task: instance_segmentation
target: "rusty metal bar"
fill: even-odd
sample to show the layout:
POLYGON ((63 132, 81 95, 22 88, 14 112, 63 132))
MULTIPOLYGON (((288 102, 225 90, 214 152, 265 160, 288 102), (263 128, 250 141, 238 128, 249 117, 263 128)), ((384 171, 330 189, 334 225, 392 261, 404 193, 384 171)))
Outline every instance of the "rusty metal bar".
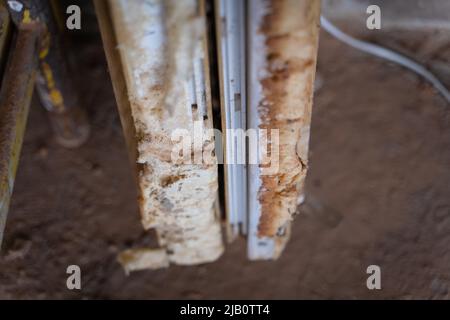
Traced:
POLYGON ((6 5, 2 2, 0 2, 0 74, 3 75, 6 63, 7 57, 7 49, 8 49, 11 36, 11 23, 8 11, 6 5))
POLYGON ((38 40, 42 29, 39 24, 31 21, 20 24, 14 51, 8 64, 0 93, 0 245, 2 239, 8 211, 10 199, 12 192, 27 120, 29 108, 36 76, 37 66, 38 40))

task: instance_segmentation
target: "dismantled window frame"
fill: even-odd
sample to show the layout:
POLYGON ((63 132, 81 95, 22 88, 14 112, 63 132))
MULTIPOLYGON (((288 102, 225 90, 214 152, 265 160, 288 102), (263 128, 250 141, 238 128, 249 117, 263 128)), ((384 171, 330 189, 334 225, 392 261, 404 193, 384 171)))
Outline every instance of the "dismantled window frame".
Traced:
MULTIPOLYGON (((182 39, 191 43, 195 53, 188 56, 191 62, 186 65, 186 76, 176 82, 183 90, 178 94, 179 101, 185 101, 183 107, 173 100, 163 106, 173 112, 189 112, 188 128, 196 120, 203 119, 202 129, 214 127, 222 131, 224 159, 222 180, 214 178, 206 183, 216 191, 221 180, 224 197, 216 197, 211 192, 204 202, 215 202, 214 210, 194 209, 200 218, 217 217, 218 199, 223 199, 226 235, 229 242, 240 236, 247 236, 248 259, 277 259, 289 237, 290 222, 298 204, 304 199, 303 186, 306 173, 312 91, 317 51, 319 8, 319 0, 278 1, 254 0, 194 0, 183 2, 186 10, 197 8, 194 18, 203 24, 202 28, 212 30, 215 34, 200 41, 189 33, 182 39), (248 146, 245 138, 228 133, 226 129, 245 130, 250 129, 269 128, 280 129, 280 172, 267 177, 262 175, 261 165, 248 163, 248 146), (211 83, 219 83, 218 97, 211 94, 211 83), (220 101, 220 107, 211 106, 212 101, 220 101), (209 61, 217 61, 217 65, 210 65, 209 61), (206 15, 205 8, 214 12, 206 15)), ((143 185, 143 181, 151 181, 161 178, 165 171, 149 171, 144 168, 154 161, 154 157, 165 151, 156 143, 144 143, 134 138, 146 135, 138 130, 144 118, 139 112, 145 110, 145 118, 153 117, 151 104, 136 99, 136 92, 148 88, 146 81, 169 86, 169 91, 150 92, 145 101, 157 101, 170 93, 171 75, 150 72, 157 69, 137 70, 149 62, 144 56, 154 50, 151 64, 159 64, 172 71, 179 61, 170 60, 177 55, 170 50, 179 47, 181 39, 170 33, 171 27, 189 30, 191 21, 173 20, 174 1, 137 1, 130 4, 123 0, 97 1, 95 5, 125 135, 136 168, 141 197, 141 211, 144 227, 155 227, 159 237, 168 233, 168 237, 159 240, 161 249, 128 251, 121 261, 127 270, 167 266, 170 262, 178 264, 192 264, 212 261, 220 256, 222 249, 218 244, 212 257, 208 248, 195 248, 197 258, 179 258, 180 253, 171 249, 175 237, 178 249, 190 242, 187 252, 197 246, 204 246, 206 242, 191 243, 183 233, 176 236, 175 228, 161 232, 167 218, 172 216, 171 224, 184 231, 187 223, 193 231, 197 228, 182 213, 190 207, 190 200, 175 201, 176 214, 161 207, 160 201, 172 201, 177 197, 163 184, 143 185), (143 30, 148 30, 143 35, 162 41, 167 51, 162 55, 155 43, 141 44, 139 39, 130 40, 143 30), (151 200, 153 211, 149 212, 144 204, 152 194, 164 194, 167 198, 151 200), (154 19, 146 16, 145 10, 156 10, 160 13, 154 19), (136 78, 136 74, 147 72, 149 78, 136 78), (130 62, 132 56, 139 57, 139 63, 130 62), (135 10, 140 4, 143 10, 135 10), (133 51, 143 53, 138 56, 133 51)), ((170 115, 159 120, 164 129, 148 129, 151 135, 167 134, 173 124, 170 115)), ((211 219, 215 234, 213 244, 222 236, 211 219)), ((178 183, 190 183, 191 178, 184 176, 178 183)), ((168 172, 174 169, 167 160, 168 172)), ((223 150, 216 150, 216 156, 223 150)), ((217 166, 212 167, 220 173, 217 166)))
POLYGON ((319 5, 317 1, 300 0, 296 1, 234 0, 215 0, 217 51, 219 70, 218 74, 221 92, 222 127, 225 131, 229 129, 246 131, 251 128, 258 136, 258 142, 256 146, 247 145, 246 135, 224 133, 224 150, 226 162, 224 166, 226 224, 228 240, 231 241, 239 235, 246 236, 248 258, 253 260, 278 258, 289 236, 290 222, 298 204, 304 199, 303 186, 306 170, 312 90, 317 52, 319 5), (286 149, 277 151, 285 158, 280 159, 281 170, 268 179, 264 177, 262 168, 263 148, 259 128, 268 128, 280 130, 281 136, 277 147, 286 149), (299 84, 291 89, 303 92, 286 94, 276 88, 280 83, 288 88, 292 84, 299 84), (284 201, 288 204, 279 208, 273 205, 263 206, 263 203, 284 201), (293 69, 289 64, 294 64, 306 62, 304 69, 293 69), (280 181, 288 175, 290 170, 294 173, 289 181, 283 185, 280 181), (272 115, 261 105, 278 110, 272 115), (263 219, 269 227, 261 228, 263 212, 263 219), (257 164, 252 163, 250 158, 256 156, 257 164), (270 81, 273 88, 263 84, 270 81), (282 74, 283 78, 278 77, 278 73, 282 74), (270 47, 271 42, 277 45, 270 47))
POLYGON ((248 256, 250 260, 269 259, 274 257, 274 242, 272 238, 258 236, 258 226, 260 215, 260 207, 258 199, 258 191, 261 186, 259 167, 255 164, 248 164, 248 146, 245 135, 246 129, 258 129, 257 104, 259 97, 250 96, 261 94, 254 88, 259 86, 255 69, 259 68, 258 63, 262 59, 257 57, 258 44, 254 40, 258 35, 259 24, 262 17, 256 15, 263 13, 263 2, 232 0, 216 0, 216 26, 218 43, 219 79, 221 86, 221 102, 222 128, 225 128, 224 145, 225 162, 224 167, 226 226, 228 241, 232 241, 240 235, 247 236, 247 244, 248 256))
POLYGON ((222 126, 224 133, 224 148, 225 162, 224 166, 225 196, 225 203, 227 223, 227 235, 230 241, 234 239, 240 234, 247 234, 247 172, 245 139, 241 139, 238 135, 232 134, 246 129, 246 61, 246 2, 238 0, 218 0, 216 4, 216 26, 218 43, 219 81, 221 89, 221 106, 222 126))

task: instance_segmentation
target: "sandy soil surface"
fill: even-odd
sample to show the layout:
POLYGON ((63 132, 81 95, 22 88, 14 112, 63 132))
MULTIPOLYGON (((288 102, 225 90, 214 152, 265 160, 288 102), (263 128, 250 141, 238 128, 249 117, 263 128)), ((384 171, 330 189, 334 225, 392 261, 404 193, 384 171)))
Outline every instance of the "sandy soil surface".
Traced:
POLYGON ((91 46, 80 51, 83 62, 78 71, 84 75, 83 94, 92 124, 92 137, 84 146, 75 150, 64 149, 54 141, 44 111, 37 102, 33 102, 0 259, 0 298, 226 298, 450 298, 450 110, 442 98, 414 74, 349 48, 322 33, 318 69, 322 84, 316 93, 313 117, 309 176, 307 180, 307 203, 296 219, 291 240, 281 258, 275 262, 248 262, 245 256, 245 243, 242 239, 228 246, 222 258, 215 263, 193 267, 172 267, 165 270, 136 272, 127 277, 115 257, 122 249, 145 245, 149 239, 140 226, 135 191, 111 86, 101 47, 91 46), (382 274, 382 290, 372 292, 366 288, 366 267, 372 264, 380 265, 382 274), (82 271, 82 291, 69 291, 66 287, 66 266, 78 264, 82 271))

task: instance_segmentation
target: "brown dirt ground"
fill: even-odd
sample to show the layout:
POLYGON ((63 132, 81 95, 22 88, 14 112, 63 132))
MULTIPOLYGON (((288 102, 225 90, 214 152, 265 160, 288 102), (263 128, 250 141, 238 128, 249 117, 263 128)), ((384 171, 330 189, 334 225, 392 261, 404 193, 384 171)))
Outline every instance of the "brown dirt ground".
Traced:
POLYGON ((79 51, 84 62, 78 71, 85 76, 83 94, 92 124, 92 137, 84 146, 75 150, 64 149, 53 140, 44 111, 36 101, 32 106, 0 259, 0 298, 200 298, 450 298, 450 116, 448 105, 414 74, 349 48, 322 33, 318 69, 323 85, 316 93, 313 117, 309 176, 307 180, 308 202, 321 209, 304 209, 296 219, 291 240, 281 258, 274 262, 248 262, 245 256, 245 242, 241 240, 229 245, 224 256, 214 263, 192 267, 173 266, 165 270, 136 272, 127 277, 115 259, 121 249, 145 244, 147 240, 139 221, 135 192, 114 99, 101 46, 91 46, 79 51), (66 288, 66 266, 77 263, 82 268, 82 290, 74 292, 66 288), (366 287, 366 267, 371 264, 380 265, 382 272, 382 291, 369 291, 366 287))

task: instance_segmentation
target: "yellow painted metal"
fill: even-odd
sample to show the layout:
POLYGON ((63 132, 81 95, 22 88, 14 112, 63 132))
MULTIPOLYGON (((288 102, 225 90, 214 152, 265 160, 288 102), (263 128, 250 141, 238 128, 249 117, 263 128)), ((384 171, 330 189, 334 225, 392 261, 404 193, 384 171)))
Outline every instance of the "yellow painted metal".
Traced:
POLYGON ((41 28, 37 25, 29 24, 24 25, 19 30, 14 50, 7 67, 6 72, 0 93, 0 244, 2 239, 11 196, 18 164, 24 134, 36 76, 37 66, 37 44, 41 28))

